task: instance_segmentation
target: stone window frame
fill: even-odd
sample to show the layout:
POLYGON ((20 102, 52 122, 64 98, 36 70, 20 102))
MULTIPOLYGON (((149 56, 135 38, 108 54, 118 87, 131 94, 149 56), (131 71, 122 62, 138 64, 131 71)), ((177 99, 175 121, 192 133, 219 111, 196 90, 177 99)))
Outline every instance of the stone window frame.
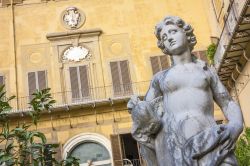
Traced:
MULTIPOLYGON (((94 133, 81 133, 71 138, 64 144, 63 149, 63 159, 66 159, 68 155, 76 146, 85 142, 93 142, 98 143, 106 148, 109 153, 110 157, 110 164, 113 165, 113 159, 112 154, 111 141, 107 138, 104 136, 100 134, 94 133)), ((80 165, 85 165, 83 164, 82 164, 80 165)))

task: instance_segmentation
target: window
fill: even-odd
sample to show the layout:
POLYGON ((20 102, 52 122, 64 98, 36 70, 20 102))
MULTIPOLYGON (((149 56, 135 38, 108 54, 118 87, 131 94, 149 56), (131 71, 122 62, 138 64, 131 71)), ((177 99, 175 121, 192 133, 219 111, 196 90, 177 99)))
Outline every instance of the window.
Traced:
POLYGON ((160 71, 167 69, 169 66, 168 58, 167 55, 164 55, 160 56, 156 56, 150 57, 151 66, 152 68, 153 74, 155 74, 160 71))
POLYGON ((82 100, 82 99, 90 97, 90 89, 89 82, 88 69, 86 65, 82 66, 72 67, 69 67, 70 76, 71 90, 73 102, 74 101, 82 100))
POLYGON ((102 145, 96 142, 86 142, 88 141, 81 143, 72 149, 69 155, 80 159, 79 163, 82 164, 88 163, 88 164, 92 165, 92 164, 97 165, 106 166, 111 166, 111 162, 109 153, 107 149, 102 145))
POLYGON ((101 135, 94 133, 83 133, 73 137, 66 142, 63 147, 63 157, 65 160, 68 156, 72 156, 76 157, 80 159, 80 165, 83 166, 93 165, 98 166, 111 166, 112 160, 112 156, 111 143, 109 139, 102 135, 101 135))
POLYGON ((29 91, 30 101, 32 98, 32 94, 37 90, 41 90, 47 88, 47 86, 46 71, 37 71, 35 72, 29 72, 28 75, 28 81, 29 91))
POLYGON ((124 60, 122 61, 110 62, 111 74, 112 78, 113 92, 115 96, 126 95, 128 95, 132 93, 132 89, 130 73, 129 68, 128 60, 124 60))

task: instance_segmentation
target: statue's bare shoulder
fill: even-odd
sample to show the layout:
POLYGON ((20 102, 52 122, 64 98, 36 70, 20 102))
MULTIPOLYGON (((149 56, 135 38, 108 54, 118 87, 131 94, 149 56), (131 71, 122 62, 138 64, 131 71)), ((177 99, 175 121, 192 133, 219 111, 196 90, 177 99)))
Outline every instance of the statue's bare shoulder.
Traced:
POLYGON ((154 75, 152 79, 148 90, 145 96, 145 101, 150 101, 160 96, 163 96, 162 87, 161 89, 161 84, 160 84, 166 75, 169 69, 168 67, 168 69, 161 71, 160 71, 154 75))

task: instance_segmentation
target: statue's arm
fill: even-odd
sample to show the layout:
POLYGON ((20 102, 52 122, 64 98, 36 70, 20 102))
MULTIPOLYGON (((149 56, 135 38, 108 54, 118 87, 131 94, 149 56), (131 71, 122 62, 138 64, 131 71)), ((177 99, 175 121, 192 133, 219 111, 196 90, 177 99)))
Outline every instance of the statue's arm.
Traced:
POLYGON ((232 140, 227 142, 230 142, 228 143, 228 147, 232 147, 233 143, 235 142, 242 131, 243 129, 243 122, 242 113, 240 107, 231 97, 229 93, 220 80, 214 68, 210 68, 211 74, 211 88, 215 102, 219 105, 228 121, 226 128, 228 128, 229 129, 225 131, 230 133, 225 134, 225 138, 226 136, 232 140))
POLYGON ((160 87, 160 80, 162 76, 163 72, 160 72, 155 75, 154 76, 151 82, 148 90, 144 98, 145 101, 150 101, 160 96, 162 96, 162 93, 160 87))

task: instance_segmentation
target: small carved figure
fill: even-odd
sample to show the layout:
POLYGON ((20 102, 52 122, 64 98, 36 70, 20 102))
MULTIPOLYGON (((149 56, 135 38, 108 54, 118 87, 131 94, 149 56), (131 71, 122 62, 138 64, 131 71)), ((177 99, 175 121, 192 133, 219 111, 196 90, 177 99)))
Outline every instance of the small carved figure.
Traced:
POLYGON ((73 7, 71 7, 67 9, 67 13, 64 15, 63 20, 68 26, 72 28, 76 28, 78 24, 80 21, 80 14, 77 10, 77 8, 73 7))
MULTIPOLYGON (((161 127, 161 118, 163 114, 162 103, 162 97, 159 97, 149 102, 145 101, 141 101, 138 96, 132 96, 130 100, 127 105, 129 112, 130 114, 131 112, 133 122, 132 127, 132 131, 131 131, 133 138, 139 142, 140 144, 144 146, 146 151, 149 153, 153 153, 152 157, 153 156, 155 156, 155 142, 154 140, 156 135, 160 129, 161 127)), ((148 162, 152 163, 151 164, 151 165, 157 162, 155 157, 151 158, 148 162)), ((144 155, 143 149, 141 149, 141 154, 144 155)))
POLYGON ((133 98, 128 102, 128 109, 131 109, 133 124, 132 134, 139 143, 141 152, 148 166, 236 166, 237 162, 233 153, 236 141, 243 129, 243 123, 242 114, 239 106, 230 96, 228 92, 221 82, 214 68, 209 66, 204 62, 196 58, 191 52, 196 43, 196 39, 191 26, 178 17, 174 16, 167 16, 160 23, 156 25, 155 34, 158 40, 158 46, 164 54, 168 54, 172 60, 172 65, 169 69, 159 72, 153 76, 148 92, 145 96, 144 101, 140 101, 133 98), (228 121, 228 124, 217 125, 214 116, 214 101, 218 104, 228 121), (151 130, 151 123, 153 119, 160 122, 161 127, 157 130, 151 130), (155 102, 160 96, 162 100, 155 102), (158 107, 152 107, 152 105, 158 105, 158 107), (142 139, 144 134, 145 139, 142 139))
POLYGON ((154 111, 159 111, 159 109, 157 109, 161 103, 160 101, 162 101, 162 97, 160 97, 149 102, 145 101, 140 101, 139 97, 135 96, 133 96, 128 103, 127 108, 128 106, 129 111, 132 115, 133 122, 132 129, 132 135, 136 140, 152 149, 155 149, 154 144, 154 138, 155 134, 157 134, 161 126, 161 122, 160 117, 161 119, 161 114, 156 114, 158 113, 154 111))

